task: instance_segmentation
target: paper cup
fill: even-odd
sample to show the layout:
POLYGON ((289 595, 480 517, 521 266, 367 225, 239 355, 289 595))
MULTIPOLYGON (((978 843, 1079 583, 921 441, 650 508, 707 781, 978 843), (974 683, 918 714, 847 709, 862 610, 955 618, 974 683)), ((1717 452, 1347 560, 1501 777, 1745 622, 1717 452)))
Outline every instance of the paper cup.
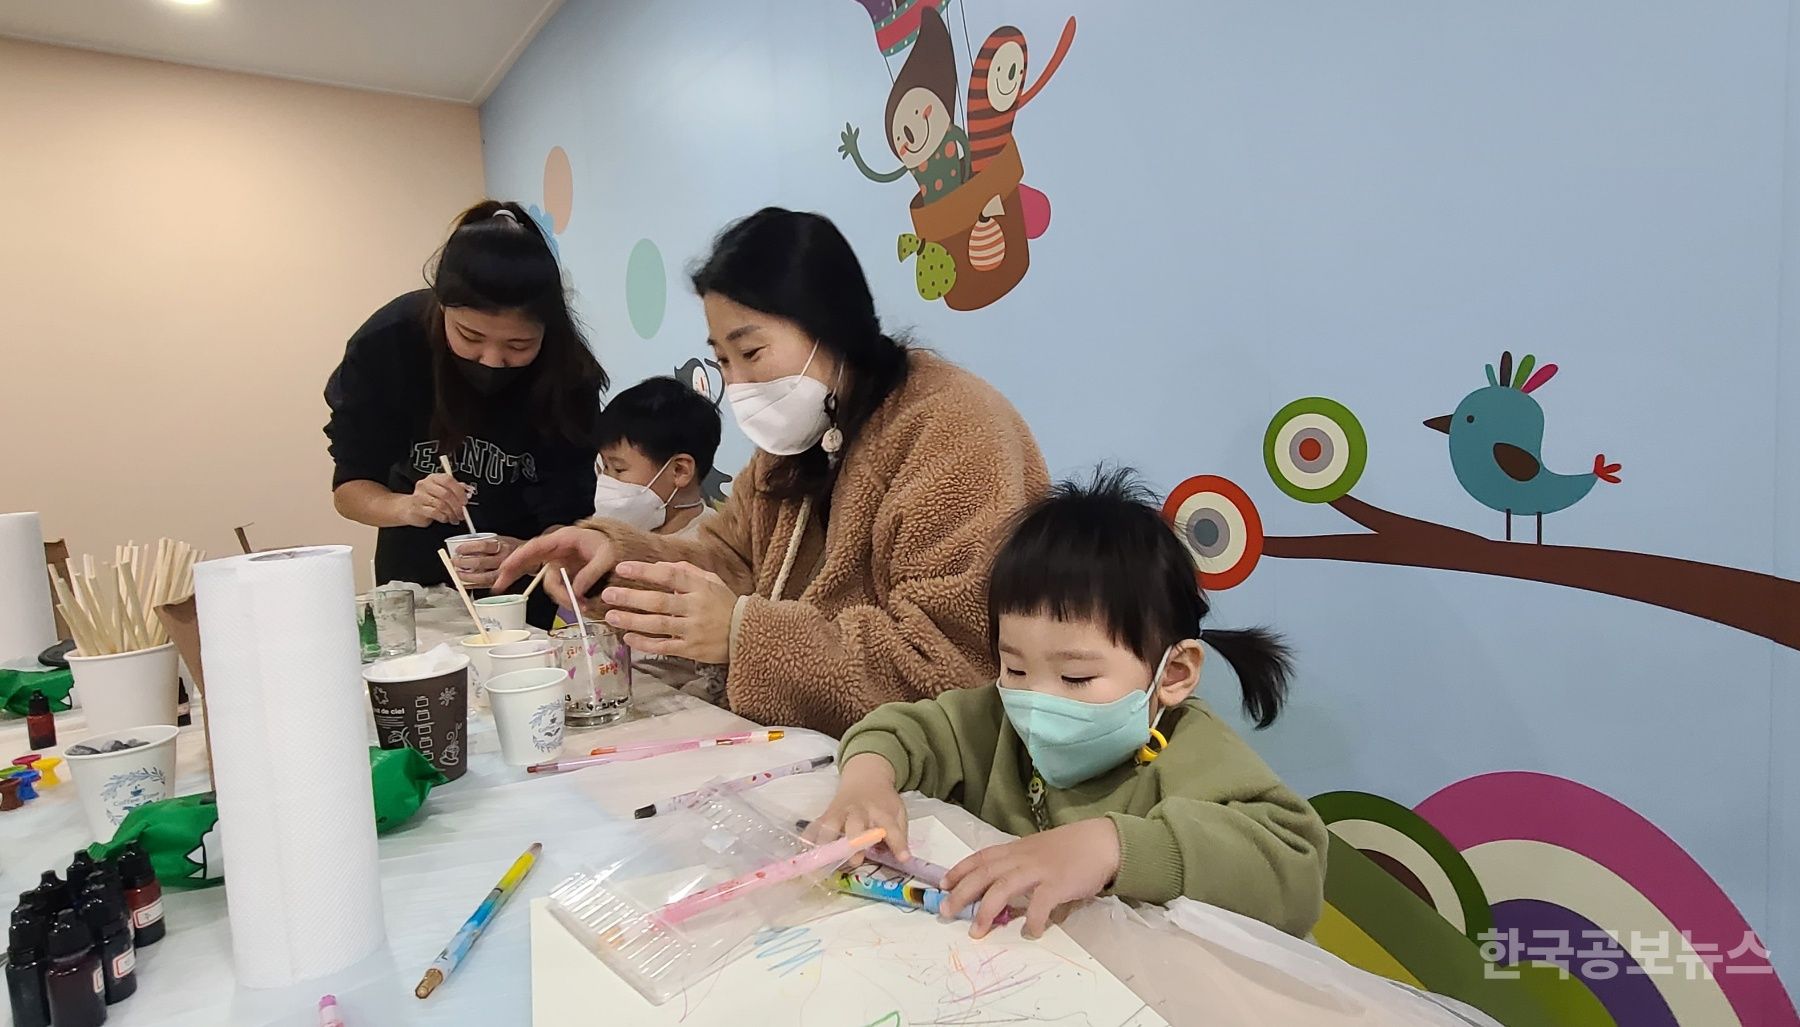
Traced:
POLYGON ((564 728, 564 688, 568 676, 559 668, 538 668, 512 672, 494 677, 487 685, 504 762, 509 765, 522 767, 556 758, 562 751, 564 728))
POLYGON ((528 599, 521 595, 510 594, 489 596, 475 601, 477 615, 490 634, 496 631, 524 629, 528 599))
POLYGON ((490 532, 478 532, 470 534, 461 534, 449 537, 444 542, 444 547, 454 561, 464 546, 484 543, 494 540, 498 537, 496 533, 490 532))
POLYGON ((486 651, 486 657, 492 679, 515 671, 557 666, 556 648, 548 639, 532 639, 527 641, 495 645, 486 651))
POLYGON ((117 752, 80 755, 64 752, 66 768, 74 780, 84 814, 96 842, 107 842, 132 808, 173 797, 176 766, 176 739, 179 729, 173 725, 149 724, 89 736, 78 744, 101 748, 115 740, 137 740, 148 744, 117 752))
POLYGON ((363 668, 380 747, 386 750, 410 746, 420 752, 452 781, 466 773, 468 756, 467 725, 469 674, 468 657, 452 653, 447 671, 430 655, 422 654, 375 662, 363 668))
POLYGON ((90 735, 108 734, 123 728, 144 725, 176 725, 178 700, 178 655, 173 642, 152 648, 113 655, 83 656, 77 651, 68 654, 73 682, 87 716, 87 728, 90 735))
POLYGON ((490 629, 488 633, 489 643, 483 643, 479 634, 465 636, 459 640, 461 651, 471 659, 471 687, 478 689, 481 683, 494 674, 490 664, 490 653, 496 647, 525 641, 531 636, 527 629, 495 630, 490 629))

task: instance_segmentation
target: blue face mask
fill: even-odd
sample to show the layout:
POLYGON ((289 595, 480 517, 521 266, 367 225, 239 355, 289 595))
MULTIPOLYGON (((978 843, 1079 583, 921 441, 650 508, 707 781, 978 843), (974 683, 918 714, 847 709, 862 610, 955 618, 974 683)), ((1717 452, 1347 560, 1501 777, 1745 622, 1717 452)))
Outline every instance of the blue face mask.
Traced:
POLYGON ((1165 652, 1148 686, 1108 703, 1095 703, 1018 688, 998 686, 1006 717, 1022 740, 1037 772, 1052 788, 1069 788, 1119 764, 1152 741, 1153 725, 1149 712, 1150 694, 1160 681, 1173 648, 1165 652))

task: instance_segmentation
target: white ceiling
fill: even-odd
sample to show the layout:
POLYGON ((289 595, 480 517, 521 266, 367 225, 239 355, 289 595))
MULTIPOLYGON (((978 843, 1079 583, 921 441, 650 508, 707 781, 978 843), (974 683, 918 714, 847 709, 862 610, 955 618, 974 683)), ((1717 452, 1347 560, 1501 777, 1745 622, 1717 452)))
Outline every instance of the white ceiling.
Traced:
POLYGON ((200 6, 187 6, 167 0, 0 0, 0 35, 200 66, 471 103, 483 101, 563 0, 215 0, 200 6))

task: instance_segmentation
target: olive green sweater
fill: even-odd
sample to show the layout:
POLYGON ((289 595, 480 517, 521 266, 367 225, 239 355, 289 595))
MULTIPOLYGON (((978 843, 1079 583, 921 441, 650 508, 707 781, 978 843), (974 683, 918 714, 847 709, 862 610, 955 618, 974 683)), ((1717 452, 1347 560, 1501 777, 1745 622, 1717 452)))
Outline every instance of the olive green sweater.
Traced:
MULTIPOLYGON (((1308 803, 1286 787, 1251 748, 1197 699, 1165 712, 1158 726, 1170 741, 1167 750, 1144 766, 1132 760, 1068 789, 1045 788, 1044 813, 1053 827, 1106 815, 1118 831, 1122 863, 1110 891, 1121 898, 1160 903, 1184 896, 1244 914, 1301 937, 1311 929, 1322 911, 1327 829, 1308 803)), ((948 692, 933 699, 883 705, 849 729, 843 737, 840 760, 875 752, 893 765, 897 788, 956 803, 1003 831, 1022 836, 1038 830, 1028 793, 1031 770, 1024 746, 1005 715, 996 686, 948 692)))

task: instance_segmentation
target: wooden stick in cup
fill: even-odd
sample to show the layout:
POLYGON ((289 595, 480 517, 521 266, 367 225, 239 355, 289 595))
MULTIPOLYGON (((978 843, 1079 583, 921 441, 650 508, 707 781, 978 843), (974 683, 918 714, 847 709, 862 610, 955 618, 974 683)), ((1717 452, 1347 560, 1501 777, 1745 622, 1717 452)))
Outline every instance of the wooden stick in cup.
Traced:
POLYGON ((531 580, 521 594, 523 598, 528 598, 539 585, 542 581, 547 573, 550 565, 546 563, 531 580))
MULTIPOLYGON (((467 502, 466 496, 462 511, 468 532, 472 535, 477 533, 467 502)), ((440 454, 440 464, 445 474, 449 476, 454 480, 454 472, 448 456, 440 454)))
POLYGON ((461 580, 447 551, 440 548, 438 555, 463 602, 467 611, 474 623, 483 644, 491 644, 492 641, 480 619, 470 596, 461 580))

